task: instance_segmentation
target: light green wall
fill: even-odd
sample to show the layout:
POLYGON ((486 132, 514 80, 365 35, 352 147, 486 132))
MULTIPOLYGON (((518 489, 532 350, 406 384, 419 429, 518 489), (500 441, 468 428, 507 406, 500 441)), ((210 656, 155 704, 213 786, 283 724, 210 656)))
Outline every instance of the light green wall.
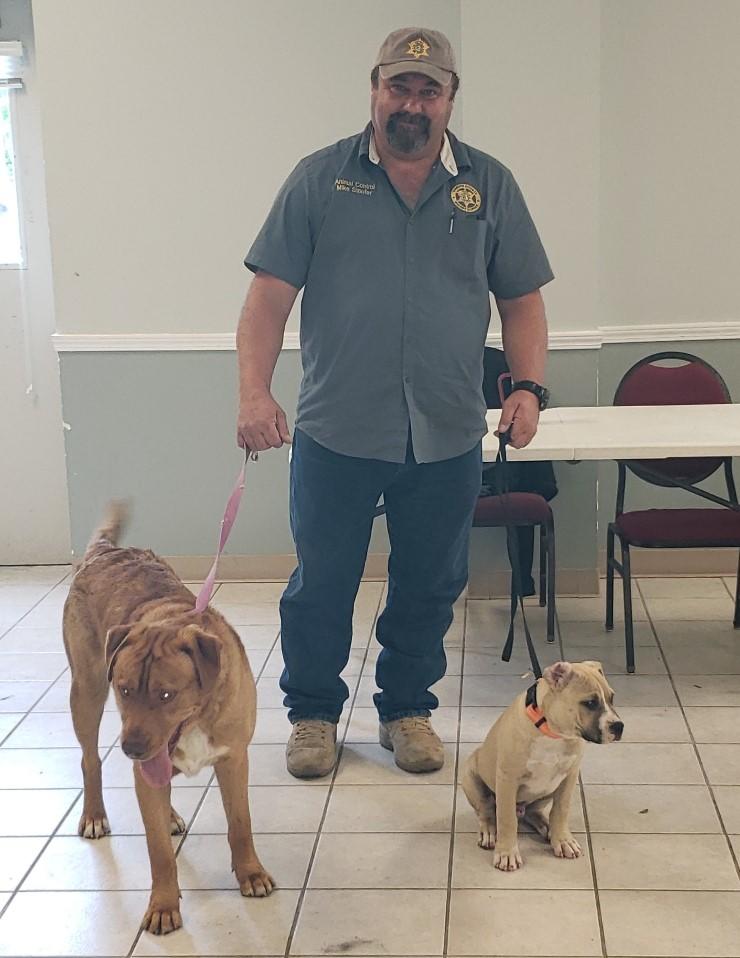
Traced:
MULTIPOLYGON (((234 353, 220 352, 118 353, 61 354, 65 420, 72 426, 66 436, 74 552, 80 555, 106 501, 113 496, 133 499, 133 521, 126 541, 141 543, 167 555, 207 555, 213 551, 222 508, 242 460, 234 442, 236 377, 234 353)), ((292 552, 287 510, 288 492, 286 450, 267 452, 249 467, 243 508, 226 552, 239 555, 284 554, 292 552)), ((554 504, 559 531, 558 543, 561 562, 580 568, 595 567, 595 545, 592 533, 596 512, 594 466, 559 464, 557 469, 561 492, 554 504)), ((597 351, 552 352, 549 377, 559 405, 594 404, 595 398, 597 351)), ((300 375, 299 353, 283 351, 275 373, 274 392, 292 417, 300 375)), ((499 565, 499 547, 494 537, 476 537, 471 562, 499 565)), ((377 524, 371 551, 388 551, 382 520, 377 524)))
MULTIPOLYGON (((64 354, 60 357, 65 421, 71 424, 66 439, 73 549, 79 556, 108 498, 120 496, 133 498, 133 521, 126 540, 168 555, 208 555, 213 553, 224 504, 242 460, 234 441, 236 374, 234 353, 218 352, 110 353, 64 354)), ((597 350, 552 351, 548 369, 554 404, 563 406, 609 404, 621 375, 638 357, 673 347, 698 354, 719 368, 735 397, 740 397, 740 342, 613 345, 597 350)), ((556 525, 557 559, 560 570, 595 570, 609 519, 613 516, 616 468, 613 463, 557 463, 556 472, 560 491, 553 503, 556 525)), ((286 450, 267 452, 248 467, 246 498, 226 552, 237 555, 281 555, 293 552, 288 520, 288 470, 286 450)), ((471 570, 506 568, 502 536, 490 530, 474 530, 471 552, 471 570)), ((278 361, 273 390, 292 418, 300 376, 299 352, 286 350, 278 361)), ((686 495, 656 490, 634 480, 628 488, 630 508, 686 504, 686 495)), ((377 522, 370 551, 388 551, 383 520, 377 522)))

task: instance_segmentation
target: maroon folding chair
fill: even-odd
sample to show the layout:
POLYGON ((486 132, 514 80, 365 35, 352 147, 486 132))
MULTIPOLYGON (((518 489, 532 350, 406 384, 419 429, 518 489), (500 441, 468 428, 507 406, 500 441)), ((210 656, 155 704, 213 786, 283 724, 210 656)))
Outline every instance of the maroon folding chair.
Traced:
MULTIPOLYGON (((504 496, 496 495, 478 497, 473 518, 473 527, 489 527, 502 528, 507 526, 539 528, 539 605, 547 606, 546 619, 546 637, 548 642, 554 642, 555 636, 555 536, 552 509, 544 498, 537 493, 511 492, 504 496)), ((516 561, 510 554, 510 561, 516 561)))
MULTIPOLYGON (((627 672, 635 672, 634 635, 632 613, 630 547, 651 548, 740 548, 740 512, 727 508, 679 508, 624 511, 626 476, 628 470, 644 481, 656 486, 685 488, 703 482, 723 466, 729 503, 738 504, 731 457, 678 458, 619 462, 615 520, 609 524, 607 534, 607 567, 606 630, 613 630, 614 572, 620 573, 623 583, 626 656, 627 672), (620 540, 621 562, 615 558, 615 536, 620 540)), ((699 357, 687 353, 668 351, 647 356, 632 366, 622 378, 615 393, 614 405, 673 405, 718 404, 732 402, 727 386, 717 370, 699 357)), ((734 626, 740 628, 740 564, 739 560, 735 599, 734 626)))

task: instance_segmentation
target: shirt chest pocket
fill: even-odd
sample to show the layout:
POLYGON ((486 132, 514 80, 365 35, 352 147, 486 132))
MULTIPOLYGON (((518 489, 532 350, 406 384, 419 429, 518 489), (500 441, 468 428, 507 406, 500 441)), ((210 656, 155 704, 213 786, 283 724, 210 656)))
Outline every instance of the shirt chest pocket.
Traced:
POLYGON ((485 219, 479 219, 475 215, 456 212, 451 215, 447 239, 442 245, 444 250, 443 265, 457 277, 482 277, 486 271, 486 248, 487 224, 485 219))

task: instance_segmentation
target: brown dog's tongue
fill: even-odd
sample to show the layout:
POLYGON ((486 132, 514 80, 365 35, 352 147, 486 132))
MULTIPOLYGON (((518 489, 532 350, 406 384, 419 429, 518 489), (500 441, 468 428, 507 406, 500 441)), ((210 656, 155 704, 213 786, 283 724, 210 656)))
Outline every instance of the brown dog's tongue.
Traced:
POLYGON ((169 754, 168 745, 165 745, 157 755, 147 761, 139 762, 140 770, 144 779, 150 787, 157 788, 161 788, 167 785, 171 780, 173 772, 173 766, 169 754))

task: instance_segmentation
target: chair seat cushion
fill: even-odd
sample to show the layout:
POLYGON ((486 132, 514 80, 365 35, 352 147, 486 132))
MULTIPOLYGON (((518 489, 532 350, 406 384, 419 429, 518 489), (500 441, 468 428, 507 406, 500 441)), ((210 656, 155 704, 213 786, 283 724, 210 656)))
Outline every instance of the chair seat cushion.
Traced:
POLYGON ((652 509, 624 513, 616 519, 614 525, 618 533, 632 544, 638 546, 658 548, 701 547, 740 547, 740 512, 724 508, 711 509, 707 508, 683 509, 652 509))
POLYGON ((496 495, 490 496, 480 496, 477 501, 473 519, 473 525, 479 527, 499 527, 507 524, 524 525, 533 525, 547 522, 551 519, 552 513, 547 501, 540 495, 533 493, 523 493, 513 492, 503 496, 496 495))

